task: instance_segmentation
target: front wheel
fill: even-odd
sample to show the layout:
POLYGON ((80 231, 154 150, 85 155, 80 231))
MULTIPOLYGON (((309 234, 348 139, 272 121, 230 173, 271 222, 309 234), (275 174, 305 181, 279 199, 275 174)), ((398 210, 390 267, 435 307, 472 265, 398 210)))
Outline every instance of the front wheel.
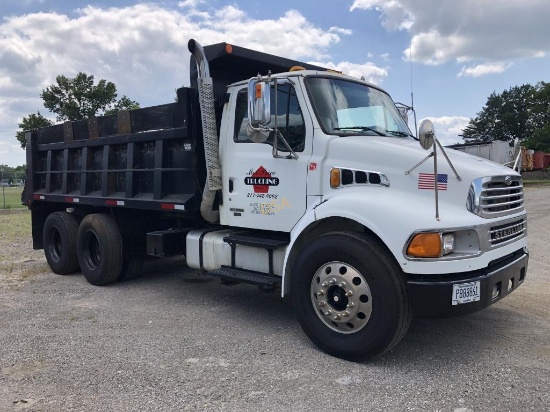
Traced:
POLYGON ((395 346, 407 332, 412 316, 412 311, 400 269, 389 254, 373 240, 360 234, 348 232, 341 232, 324 235, 311 242, 300 254, 293 269, 291 277, 291 292, 294 310, 303 329, 310 339, 322 350, 334 356, 353 361, 362 361, 381 355, 395 346))

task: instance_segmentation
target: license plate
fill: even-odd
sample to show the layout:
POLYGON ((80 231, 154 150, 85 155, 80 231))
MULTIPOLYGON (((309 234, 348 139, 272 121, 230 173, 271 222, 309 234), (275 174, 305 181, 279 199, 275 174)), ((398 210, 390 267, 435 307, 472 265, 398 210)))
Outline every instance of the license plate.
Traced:
POLYGON ((456 305, 468 303, 478 301, 480 300, 480 280, 475 282, 464 283, 458 284, 454 284, 452 294, 452 305, 456 305))

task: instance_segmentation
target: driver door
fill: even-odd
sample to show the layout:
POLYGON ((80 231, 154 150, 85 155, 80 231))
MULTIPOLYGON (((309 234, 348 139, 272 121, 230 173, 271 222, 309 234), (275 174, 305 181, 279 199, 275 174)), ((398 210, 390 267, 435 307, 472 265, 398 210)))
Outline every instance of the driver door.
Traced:
MULTIPOLYGON (((302 110, 305 106, 301 93, 297 93, 294 84, 284 83, 277 86, 277 99, 272 85, 271 98, 271 120, 270 127, 274 127, 276 115, 278 128, 299 158, 274 158, 273 153, 273 131, 264 143, 254 143, 248 138, 247 131, 248 118, 247 109, 247 87, 243 88, 237 93, 233 93, 230 107, 235 111, 234 122, 227 128, 228 134, 223 152, 223 204, 220 208, 221 223, 239 227, 289 232, 303 215, 306 209, 306 182, 308 161, 311 155, 312 141, 312 124, 309 116, 304 116, 302 110)), ((279 141, 277 147, 280 156, 290 155, 288 149, 279 141)))

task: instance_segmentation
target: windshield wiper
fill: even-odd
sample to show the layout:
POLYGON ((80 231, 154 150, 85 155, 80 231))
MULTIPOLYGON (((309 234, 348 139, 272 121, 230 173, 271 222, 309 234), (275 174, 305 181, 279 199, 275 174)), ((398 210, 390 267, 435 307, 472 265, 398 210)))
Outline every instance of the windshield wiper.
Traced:
POLYGON ((404 137, 414 137, 412 134, 408 133, 398 130, 386 130, 387 133, 397 136, 404 137))
POLYGON ((371 131, 375 133, 380 136, 386 136, 385 134, 371 127, 365 126, 350 126, 348 127, 338 127, 333 129, 336 130, 356 130, 367 131, 371 131))

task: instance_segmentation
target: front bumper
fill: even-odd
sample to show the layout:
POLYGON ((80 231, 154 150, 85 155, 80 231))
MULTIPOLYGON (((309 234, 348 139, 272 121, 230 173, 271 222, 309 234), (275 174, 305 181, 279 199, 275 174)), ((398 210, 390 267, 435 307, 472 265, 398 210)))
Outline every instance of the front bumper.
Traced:
POLYGON ((407 274, 407 290, 415 311, 415 316, 427 318, 437 318, 457 316, 475 312, 485 308, 502 299, 523 283, 526 275, 529 255, 525 250, 521 249, 509 255, 490 263, 487 268, 471 272, 436 275, 415 275, 407 274), (462 304, 453 306, 451 302, 452 298, 453 285, 468 282, 480 281, 480 292, 481 296, 479 301, 462 304), (494 296, 495 287, 499 295, 494 296))

